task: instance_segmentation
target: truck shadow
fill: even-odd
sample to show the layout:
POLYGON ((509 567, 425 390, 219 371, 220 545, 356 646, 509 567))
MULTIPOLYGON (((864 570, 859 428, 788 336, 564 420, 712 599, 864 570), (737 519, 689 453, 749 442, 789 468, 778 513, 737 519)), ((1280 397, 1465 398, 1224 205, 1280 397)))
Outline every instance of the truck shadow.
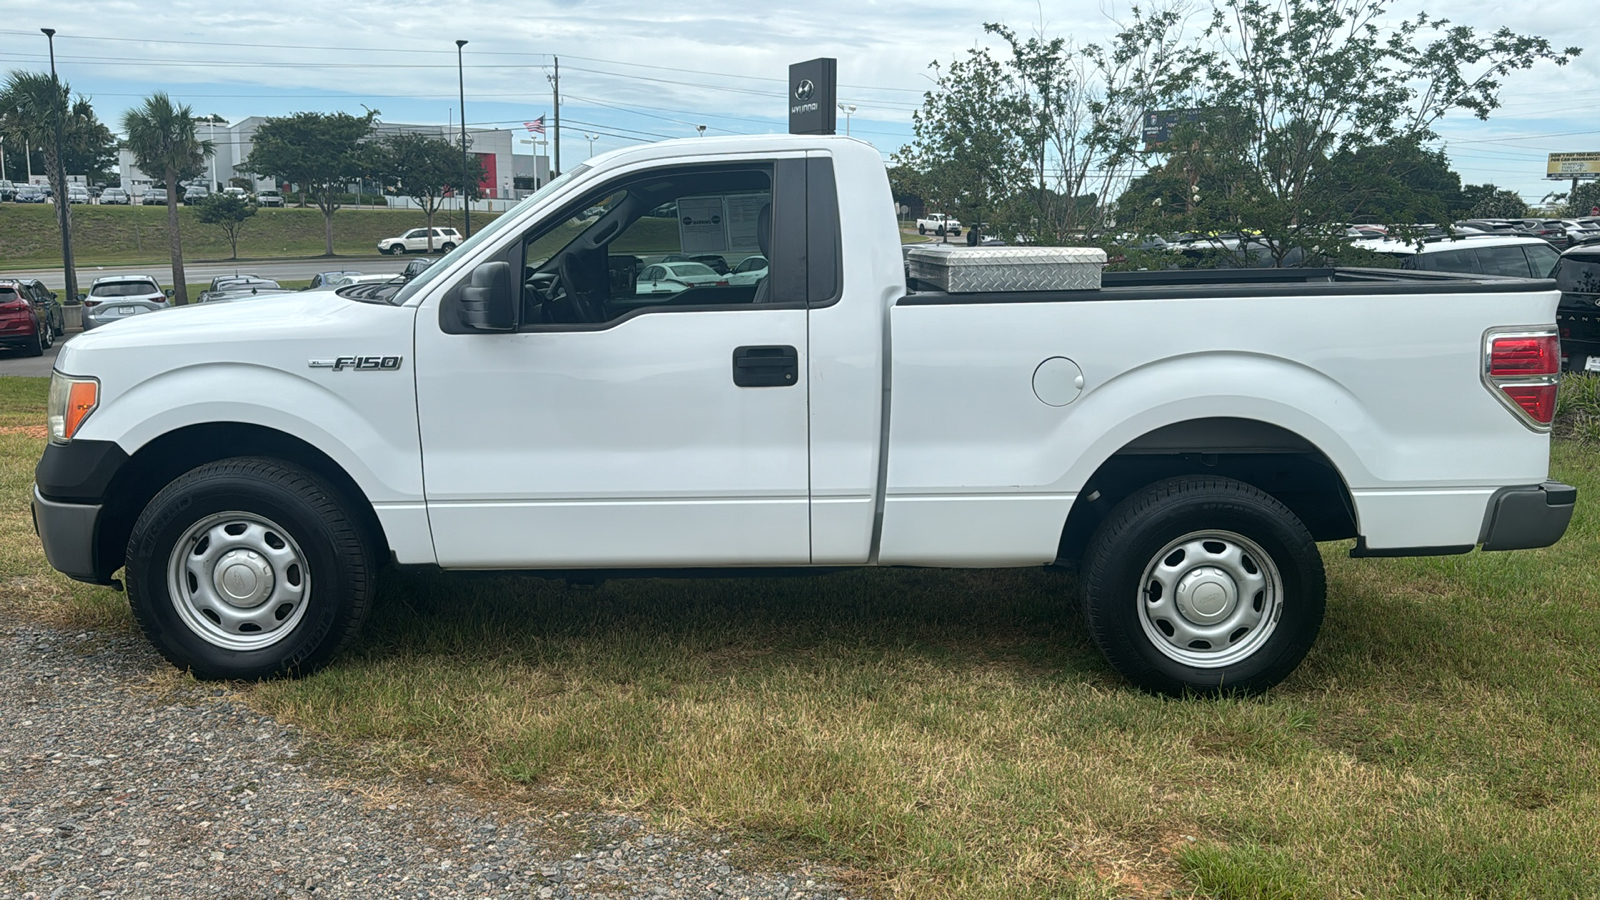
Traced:
POLYGON ((621 654, 645 669, 674 665, 690 655, 713 668, 815 663, 821 659, 889 654, 921 658, 943 667, 1011 667, 1073 679, 1115 680, 1088 638, 1077 607, 1077 582, 1070 574, 1039 570, 854 570, 795 578, 614 579, 592 587, 533 577, 464 575, 433 572, 389 571, 382 580, 379 604, 372 614, 357 654, 443 655, 479 661, 621 654))

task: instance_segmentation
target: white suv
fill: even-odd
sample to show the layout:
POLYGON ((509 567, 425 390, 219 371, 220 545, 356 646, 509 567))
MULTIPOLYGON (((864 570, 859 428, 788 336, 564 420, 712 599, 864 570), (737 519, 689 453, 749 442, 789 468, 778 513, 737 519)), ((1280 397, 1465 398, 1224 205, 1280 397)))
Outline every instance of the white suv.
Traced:
POLYGON ((398 237, 388 238, 378 242, 379 252, 401 255, 407 252, 425 252, 431 250, 446 252, 454 249, 463 239, 459 232, 453 228, 432 228, 432 244, 430 248, 428 228, 415 228, 398 237))
POLYGON ((1354 240, 1351 245, 1396 257, 1403 268, 1433 271, 1512 276, 1526 278, 1549 278, 1561 253, 1541 238, 1516 236, 1482 235, 1450 240, 1426 240, 1419 251, 1417 243, 1395 240, 1354 240))

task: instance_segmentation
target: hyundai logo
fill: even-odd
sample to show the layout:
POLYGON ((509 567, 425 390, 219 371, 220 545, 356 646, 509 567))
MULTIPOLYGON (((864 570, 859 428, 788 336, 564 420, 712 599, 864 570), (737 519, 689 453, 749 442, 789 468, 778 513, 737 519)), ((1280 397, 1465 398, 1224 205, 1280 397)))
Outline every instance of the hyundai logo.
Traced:
POLYGON ((803 102, 810 100, 814 94, 815 88, 814 83, 808 79, 804 79, 799 82, 795 89, 794 94, 796 100, 803 102))

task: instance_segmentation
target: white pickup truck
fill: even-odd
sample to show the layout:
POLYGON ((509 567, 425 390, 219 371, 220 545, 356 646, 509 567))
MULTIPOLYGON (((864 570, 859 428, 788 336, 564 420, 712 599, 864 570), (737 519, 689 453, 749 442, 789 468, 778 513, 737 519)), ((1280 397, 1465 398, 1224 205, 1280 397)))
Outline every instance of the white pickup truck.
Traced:
POLYGON ((940 213, 932 213, 923 218, 919 218, 916 223, 919 235, 931 233, 942 235, 960 236, 962 232, 962 225, 955 217, 940 213))
POLYGON ((1549 281, 1405 271, 1304 269, 1109 273, 1095 290, 909 292, 885 170, 872 146, 841 137, 764 136, 670 142, 610 152, 572 170, 496 220, 384 302, 320 291, 166 311, 98 328, 63 347, 50 388, 48 445, 36 470, 34 521, 52 566, 79 580, 113 585, 119 568, 143 631, 170 661, 208 679, 306 673, 327 662, 364 619, 380 565, 610 574, 695 570, 757 574, 872 566, 1009 567, 1076 565, 1086 623, 1112 665, 1141 688, 1170 694, 1262 691, 1290 674, 1311 646, 1324 617, 1325 583, 1317 542, 1354 539, 1354 556, 1439 554, 1549 546, 1566 531, 1577 491, 1546 479, 1559 350, 1554 323, 1558 295, 1549 281), (767 276, 752 284, 717 281, 667 295, 636 293, 640 266, 682 254, 766 259, 767 276), (674 202, 676 219, 648 215, 674 202))

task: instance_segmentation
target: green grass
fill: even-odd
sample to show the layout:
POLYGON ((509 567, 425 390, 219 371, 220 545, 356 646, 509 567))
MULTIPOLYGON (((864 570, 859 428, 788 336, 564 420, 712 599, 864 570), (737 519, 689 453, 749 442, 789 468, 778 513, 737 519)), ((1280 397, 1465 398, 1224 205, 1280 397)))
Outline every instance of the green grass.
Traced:
MULTIPOLYGON (((1324 546, 1330 586, 1329 616, 1313 653, 1288 681, 1262 699, 1179 703, 1131 691, 1093 652, 1074 607, 1071 578, 1039 571, 866 570, 810 579, 612 581, 592 589, 533 579, 390 572, 363 639, 328 671, 300 681, 240 686, 244 699, 377 766, 460 780, 488 794, 514 794, 581 808, 638 811, 662 824, 727 829, 772 866, 802 856, 833 863, 872 894, 926 897, 1196 896, 1214 898, 1504 898, 1600 896, 1600 571, 1595 564, 1600 518, 1586 500, 1561 544, 1541 551, 1398 560, 1348 560, 1345 544, 1324 546)), ((0 579, 8 612, 106 629, 130 628, 120 596, 49 573, 28 530, 25 495, 42 439, 0 431, 0 579)), ((1555 444, 1552 474, 1600 497, 1596 449, 1563 439, 1555 444)), ((0 422, 39 421, 43 381, 0 378, 0 422)))
MULTIPOLYGON (((165 207, 73 206, 74 257, 79 266, 139 263, 159 264, 170 259, 165 207)), ((239 257, 244 260, 320 256, 325 249, 323 216, 316 208, 262 208, 241 233, 239 257)), ((8 267, 60 265, 60 240, 53 206, 0 204, 0 265, 8 267)), ((334 214, 335 254, 371 256, 377 253, 377 242, 425 224, 425 216, 414 210, 364 209, 342 208, 334 214)), ((180 207, 179 214, 186 262, 229 260, 231 251, 219 226, 200 224, 194 207, 180 207)), ((435 227, 461 227, 460 215, 441 212, 435 216, 435 227)), ((480 227, 493 219, 493 214, 478 214, 473 221, 480 227)))

